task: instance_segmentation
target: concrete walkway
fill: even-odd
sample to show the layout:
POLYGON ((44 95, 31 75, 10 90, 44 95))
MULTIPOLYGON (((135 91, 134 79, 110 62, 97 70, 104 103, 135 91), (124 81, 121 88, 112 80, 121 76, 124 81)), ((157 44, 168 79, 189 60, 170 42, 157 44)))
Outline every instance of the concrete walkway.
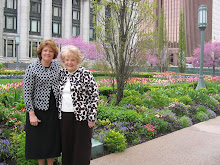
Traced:
POLYGON ((135 146, 127 149, 123 152, 119 153, 115 153, 95 159, 91 161, 91 165, 220 165, 220 115, 219 117, 203 122, 194 125, 169 134, 152 140, 135 146))

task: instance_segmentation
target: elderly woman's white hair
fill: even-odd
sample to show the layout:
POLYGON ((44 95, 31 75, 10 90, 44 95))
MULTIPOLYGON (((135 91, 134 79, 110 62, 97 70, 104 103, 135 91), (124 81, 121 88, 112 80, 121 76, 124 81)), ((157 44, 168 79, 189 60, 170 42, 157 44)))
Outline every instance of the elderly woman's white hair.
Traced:
POLYGON ((61 56, 61 60, 64 62, 65 57, 70 56, 72 56, 76 58, 79 64, 80 63, 81 63, 83 59, 83 54, 82 56, 81 52, 78 47, 71 45, 65 45, 67 46, 63 46, 61 49, 60 56, 61 56))

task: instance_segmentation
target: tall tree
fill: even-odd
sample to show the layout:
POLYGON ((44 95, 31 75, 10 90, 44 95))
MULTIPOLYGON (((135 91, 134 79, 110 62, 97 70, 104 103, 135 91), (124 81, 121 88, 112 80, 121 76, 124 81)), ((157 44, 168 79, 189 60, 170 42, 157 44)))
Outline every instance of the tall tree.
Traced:
POLYGON ((124 87, 134 68, 138 66, 144 62, 146 62, 145 57, 146 52, 146 48, 148 41, 152 39, 146 29, 150 29, 153 23, 156 19, 156 15, 153 14, 156 7, 156 2, 149 3, 149 0, 141 0, 143 1, 135 0, 100 0, 94 0, 94 12, 96 15, 97 24, 95 28, 96 32, 96 36, 98 41, 101 45, 105 52, 105 57, 106 61, 110 64, 112 71, 115 76, 117 83, 117 99, 116 104, 120 104, 119 103, 123 97, 123 93, 124 87))
POLYGON ((184 73, 186 69, 186 48, 185 33, 184 18, 183 12, 181 8, 180 12, 180 16, 179 31, 179 42, 178 46, 179 44, 178 49, 178 68, 180 72, 180 73, 184 73))
MULTIPOLYGON (((215 71, 216 63, 217 65, 220 61, 220 42, 214 42, 214 43, 210 41, 210 42, 205 43, 204 46, 204 66, 207 67, 212 67, 213 69, 213 76, 215 76, 215 71)), ((194 50, 194 58, 191 58, 188 62, 193 64, 193 66, 198 67, 200 64, 200 56, 201 48, 199 47, 194 50)))
POLYGON ((169 63, 168 58, 169 60, 168 52, 168 48, 167 46, 168 42, 167 31, 166 24, 166 20, 164 12, 164 7, 162 7, 159 19, 158 34, 158 53, 157 57, 158 61, 158 64, 157 64, 160 71, 160 72, 164 72, 168 70, 169 63))

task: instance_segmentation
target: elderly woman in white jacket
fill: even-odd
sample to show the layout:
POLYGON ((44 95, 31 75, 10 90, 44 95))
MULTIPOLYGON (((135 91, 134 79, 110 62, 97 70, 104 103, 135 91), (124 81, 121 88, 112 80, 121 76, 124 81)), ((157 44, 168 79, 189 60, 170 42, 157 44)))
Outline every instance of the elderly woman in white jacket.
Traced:
POLYGON ((97 110, 99 93, 98 88, 93 76, 90 71, 79 65, 82 61, 83 57, 80 51, 76 46, 69 45, 62 47, 61 52, 61 58, 65 66, 65 68, 61 70, 60 77, 59 107, 61 123, 62 164, 63 165, 90 165, 91 148, 92 128, 95 125, 97 110))

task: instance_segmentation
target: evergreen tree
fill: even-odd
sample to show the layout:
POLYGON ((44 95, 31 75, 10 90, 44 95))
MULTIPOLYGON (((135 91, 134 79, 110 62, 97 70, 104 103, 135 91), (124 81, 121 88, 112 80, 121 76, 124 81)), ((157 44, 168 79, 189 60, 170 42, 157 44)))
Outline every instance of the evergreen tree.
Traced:
POLYGON ((169 59, 168 54, 167 42, 168 43, 167 35, 166 20, 164 12, 164 8, 162 6, 161 13, 159 19, 158 36, 158 62, 157 64, 160 71, 160 72, 164 72, 168 70, 168 64, 169 66, 168 57, 169 59))
POLYGON ((178 54, 178 68, 180 73, 184 73, 186 69, 186 49, 185 34, 184 18, 184 17, 182 9, 180 11, 180 16, 179 31, 179 39, 178 54))

